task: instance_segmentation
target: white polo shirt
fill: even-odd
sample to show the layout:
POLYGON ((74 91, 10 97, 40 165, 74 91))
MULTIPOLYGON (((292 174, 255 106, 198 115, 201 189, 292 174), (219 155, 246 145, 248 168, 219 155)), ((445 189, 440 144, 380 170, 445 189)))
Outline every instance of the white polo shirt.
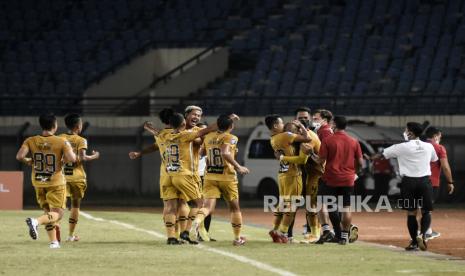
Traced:
POLYGON ((416 177, 422 177, 431 175, 430 163, 439 160, 433 146, 429 143, 424 142, 418 139, 402 143, 393 145, 383 150, 383 155, 386 159, 397 158, 399 166, 400 176, 416 177))

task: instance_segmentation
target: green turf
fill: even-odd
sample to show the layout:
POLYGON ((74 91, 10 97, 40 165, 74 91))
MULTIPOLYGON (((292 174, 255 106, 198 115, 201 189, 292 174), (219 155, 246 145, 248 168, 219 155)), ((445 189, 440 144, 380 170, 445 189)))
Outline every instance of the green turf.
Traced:
MULTIPOLYGON (((177 246, 166 246, 164 240, 145 233, 127 229, 122 226, 113 224, 107 221, 98 222, 81 217, 77 231, 83 240, 72 243, 62 243, 62 248, 58 250, 49 250, 45 230, 41 229, 39 241, 32 241, 29 237, 24 221, 26 217, 39 215, 40 211, 25 211, 21 212, 3 211, 0 214, 0 275, 42 275, 126 275, 130 273, 134 275, 209 275, 214 274, 233 275, 270 275, 271 273, 233 259, 189 245, 177 246)), ((245 225, 243 232, 248 239, 247 246, 234 248, 231 244, 231 231, 229 223, 215 220, 212 223, 212 234, 220 241, 203 244, 210 247, 239 255, 300 275, 316 274, 321 275, 394 275, 412 274, 421 275, 464 275, 465 265, 459 262, 433 259, 413 254, 400 253, 371 246, 357 243, 346 246, 332 244, 318 245, 306 245, 294 244, 290 245, 274 244, 269 241, 266 229, 245 225)), ((109 220, 115 220, 133 225, 139 228, 164 233, 161 217, 157 214, 112 212, 91 212, 91 215, 109 220)), ((61 227, 66 232, 67 224, 61 227)))

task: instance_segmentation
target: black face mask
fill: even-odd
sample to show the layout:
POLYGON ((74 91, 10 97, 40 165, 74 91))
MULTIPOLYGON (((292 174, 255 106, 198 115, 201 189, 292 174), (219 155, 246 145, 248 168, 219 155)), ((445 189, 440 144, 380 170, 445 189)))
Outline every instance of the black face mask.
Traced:
POLYGON ((303 124, 306 129, 308 129, 310 126, 310 122, 311 121, 307 120, 300 119, 299 121, 303 124))

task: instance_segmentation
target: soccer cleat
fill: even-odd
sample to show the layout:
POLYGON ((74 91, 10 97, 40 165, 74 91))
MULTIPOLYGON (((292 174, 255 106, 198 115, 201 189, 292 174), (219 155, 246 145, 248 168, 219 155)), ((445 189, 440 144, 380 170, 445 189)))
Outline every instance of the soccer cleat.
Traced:
POLYGON ((317 243, 315 242, 319 241, 319 237, 313 234, 307 234, 306 236, 305 234, 304 240, 303 240, 300 242, 306 244, 317 243))
POLYGON ((175 238, 168 238, 167 240, 167 244, 170 245, 181 245, 182 243, 182 242, 175 238))
POLYGON ((236 246, 241 246, 245 244, 246 243, 246 239, 243 237, 241 237, 237 240, 233 240, 233 245, 236 246))
POLYGON ((420 250, 425 251, 427 250, 427 243, 426 239, 422 236, 420 235, 416 237, 416 241, 420 250))
POLYGON ((327 230, 328 231, 323 231, 323 233, 320 237, 318 241, 314 242, 317 244, 324 244, 326 242, 332 242, 334 240, 335 236, 331 231, 327 230))
POLYGON ((348 244, 348 240, 345 238, 341 238, 340 240, 339 238, 338 244, 341 245, 347 245, 348 244))
POLYGON ((60 227, 57 223, 55 226, 56 235, 56 239, 57 237, 58 242, 61 242, 61 234, 60 227))
POLYGON ((80 240, 80 237, 75 235, 71 236, 69 236, 66 241, 69 242, 76 242, 80 240))
POLYGON ((433 231, 429 234, 427 234, 429 233, 425 234, 425 239, 426 241, 434 239, 439 237, 442 235, 438 232, 433 231))
POLYGON ((278 233, 278 238, 279 242, 277 243, 282 243, 286 244, 289 243, 289 239, 285 233, 278 233))
MULTIPOLYGON (((197 238, 198 240, 197 232, 194 239, 191 239, 190 237, 190 233, 187 231, 185 231, 180 234, 180 239, 185 241, 189 243, 190 244, 196 244, 194 245, 198 244, 197 238)), ((193 228, 192 226, 191 230, 191 232, 193 228)))
POLYGON ((349 243, 352 243, 358 240, 358 227, 355 225, 351 225, 349 235, 349 243))
POLYGON ((58 241, 54 241, 50 243, 49 246, 50 249, 57 249, 61 248, 60 243, 58 241))
POLYGON ((274 243, 278 243, 280 242, 279 237, 279 235, 277 231, 276 230, 272 230, 268 232, 270 233, 269 234, 272 239, 274 243))
POLYGON ((30 237, 34 240, 37 240, 38 238, 39 233, 38 230, 38 224, 37 219, 33 218, 28 218, 27 217, 26 222, 29 228, 29 233, 30 237))
POLYGON ((418 245, 418 244, 413 241, 411 241, 409 245, 406 247, 405 248, 406 251, 417 251, 419 250, 418 245))
POLYGON ((206 231, 205 227, 199 227, 198 230, 198 240, 200 241, 204 241, 209 242, 210 240, 210 238, 207 231, 206 231))

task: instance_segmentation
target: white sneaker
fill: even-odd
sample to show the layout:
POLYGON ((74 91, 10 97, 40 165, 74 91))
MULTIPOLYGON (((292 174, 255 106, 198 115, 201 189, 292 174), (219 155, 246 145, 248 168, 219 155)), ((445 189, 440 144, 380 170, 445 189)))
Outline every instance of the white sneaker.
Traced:
POLYGON ((74 236, 69 236, 66 241, 69 242, 79 241, 80 240, 79 236, 73 235, 74 236))
POLYGON ((38 223, 37 219, 33 218, 27 218, 26 221, 25 221, 29 229, 29 233, 30 237, 34 240, 37 240, 39 235, 38 228, 38 223))
POLYGON ((53 241, 55 242, 51 242, 49 245, 49 248, 53 249, 57 249, 61 248, 59 242, 57 241, 53 241))

